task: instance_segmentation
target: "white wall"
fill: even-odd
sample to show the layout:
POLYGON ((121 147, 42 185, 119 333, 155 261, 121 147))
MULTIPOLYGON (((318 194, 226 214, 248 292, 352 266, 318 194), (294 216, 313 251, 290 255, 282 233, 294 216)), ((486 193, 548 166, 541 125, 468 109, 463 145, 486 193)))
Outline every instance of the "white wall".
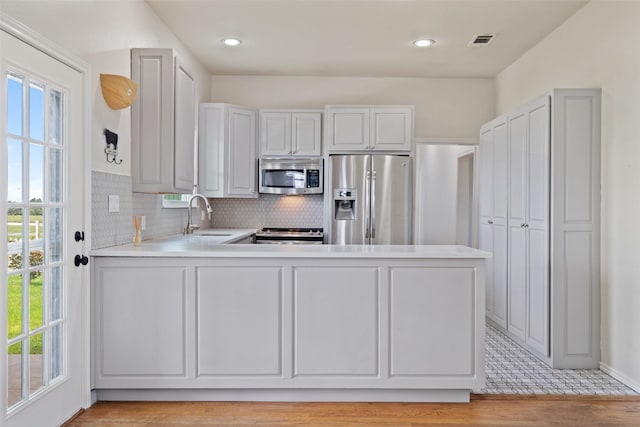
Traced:
POLYGON ((90 144, 92 148, 92 169, 105 172, 130 176, 131 166, 130 149, 131 145, 130 108, 112 111, 103 100, 99 83, 100 73, 125 75, 130 78, 130 49, 136 47, 172 47, 189 65, 196 75, 200 101, 207 101, 211 93, 211 82, 209 73, 196 61, 165 25, 143 1, 108 1, 86 0, 80 1, 58 0, 32 0, 28 1, 0 0, 0 12, 16 19, 91 65, 92 128, 90 144), (118 147, 122 164, 117 166, 106 162, 103 150, 106 145, 103 133, 105 127, 119 134, 118 147))
POLYGON ((640 237, 640 51, 638 44, 640 37, 640 2, 622 1, 593 1, 579 11, 543 41, 529 51, 497 77, 497 98, 498 112, 503 113, 553 87, 602 87, 602 324, 602 366, 640 391, 640 252, 638 245, 640 237))
POLYGON ((457 210, 458 200, 458 155, 474 150, 472 146, 427 144, 420 143, 416 145, 415 222, 415 244, 432 244, 453 245, 457 244, 458 214, 457 210))
POLYGON ((415 78, 326 77, 223 76, 212 76, 212 99, 216 102, 225 102, 260 108, 321 108, 328 104, 406 104, 415 105, 416 124, 415 129, 415 137, 478 138, 479 126, 495 116, 495 84, 493 79, 451 79, 415 78))

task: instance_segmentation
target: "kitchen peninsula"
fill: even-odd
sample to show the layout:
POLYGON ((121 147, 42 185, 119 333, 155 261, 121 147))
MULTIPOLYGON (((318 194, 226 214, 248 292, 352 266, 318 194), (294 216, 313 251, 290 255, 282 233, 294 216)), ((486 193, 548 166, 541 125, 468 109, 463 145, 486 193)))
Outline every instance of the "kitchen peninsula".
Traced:
POLYGON ((272 400, 301 401, 469 401, 469 393, 484 386, 484 273, 486 252, 462 246, 260 245, 219 243, 244 238, 242 230, 233 236, 180 236, 143 242, 141 246, 125 245, 92 251, 93 388, 99 400, 272 400))

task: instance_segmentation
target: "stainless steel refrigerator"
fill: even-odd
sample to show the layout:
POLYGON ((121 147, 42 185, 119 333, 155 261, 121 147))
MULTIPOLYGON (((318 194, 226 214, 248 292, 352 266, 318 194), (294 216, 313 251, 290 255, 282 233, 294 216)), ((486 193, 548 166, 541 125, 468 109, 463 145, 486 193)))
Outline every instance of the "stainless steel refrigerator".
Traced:
POLYGON ((330 208, 331 214, 329 244, 412 244, 412 211, 413 175, 411 169, 411 158, 407 156, 393 155, 336 155, 330 156, 330 208))

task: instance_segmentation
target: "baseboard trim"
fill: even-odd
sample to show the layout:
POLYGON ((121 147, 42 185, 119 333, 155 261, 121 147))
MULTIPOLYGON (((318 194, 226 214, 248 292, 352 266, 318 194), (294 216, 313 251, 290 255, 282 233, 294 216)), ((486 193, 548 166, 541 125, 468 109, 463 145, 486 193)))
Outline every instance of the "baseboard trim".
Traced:
POLYGON ((98 401, 235 401, 312 402, 445 402, 466 403, 470 402, 470 390, 446 389, 423 390, 403 389, 394 390, 344 389, 98 389, 97 394, 98 401))
POLYGON ((621 373, 615 369, 603 362, 600 362, 600 370, 601 370, 612 377, 621 382, 636 392, 640 393, 640 384, 629 377, 621 373))

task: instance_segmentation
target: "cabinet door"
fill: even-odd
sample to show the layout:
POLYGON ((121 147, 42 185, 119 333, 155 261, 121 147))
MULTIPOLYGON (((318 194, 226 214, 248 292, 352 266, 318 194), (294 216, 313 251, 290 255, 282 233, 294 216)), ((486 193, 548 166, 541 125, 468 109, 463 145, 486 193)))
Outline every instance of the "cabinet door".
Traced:
POLYGON ((328 149, 331 151, 339 151, 344 150, 348 151, 359 150, 365 150, 369 148, 369 134, 370 130, 369 119, 369 108, 329 108, 327 111, 327 131, 328 149))
POLYGON ((196 109, 196 89, 195 80, 192 73, 188 70, 179 58, 176 58, 175 65, 175 109, 174 116, 175 120, 174 129, 174 183, 175 189, 187 192, 191 192, 194 184, 194 177, 195 129, 196 123, 195 119, 196 109))
POLYGON ((319 268, 301 267, 294 270, 294 377, 311 376, 367 376, 374 377, 379 374, 379 311, 378 302, 380 298, 378 269, 374 267, 319 268))
POLYGON ((507 223, 508 155, 508 138, 506 121, 502 120, 494 125, 494 140, 493 203, 493 261, 494 299, 493 320, 501 326, 506 327, 507 323, 507 246, 508 238, 507 223))
POLYGON ((509 208, 509 263, 508 270, 509 296, 508 300, 509 310, 508 329, 515 335, 524 340, 525 336, 526 302, 527 241, 526 224, 527 199, 526 195, 527 183, 527 121, 525 112, 518 112, 508 118, 509 134, 509 181, 510 185, 509 208))
POLYGON ((132 163, 131 170, 134 192, 174 192, 173 168, 174 164, 174 149, 173 144, 174 128, 173 105, 174 94, 173 90, 174 78, 173 53, 171 49, 131 49, 131 65, 132 79, 138 83, 139 89, 131 108, 131 153, 132 163))
MULTIPOLYGON (((478 241, 479 249, 493 253, 493 211, 494 207, 493 200, 493 166, 494 162, 493 149, 493 126, 490 123, 481 129, 480 139, 479 162, 479 230, 478 241)), ((493 258, 486 261, 486 275, 485 279, 486 287, 486 316, 493 320, 494 304, 494 281, 493 258)))
POLYGON ((527 112, 528 120, 528 145, 527 168, 528 172, 527 189, 527 218, 528 248, 527 259, 528 263, 527 278, 527 316, 526 343, 544 355, 549 355, 549 240, 550 178, 549 97, 544 97, 540 103, 532 105, 527 112))
POLYGON ((96 386, 109 388, 116 384, 140 384, 156 378, 186 378, 188 361, 187 338, 187 307, 188 301, 185 267, 155 267, 99 267, 94 298, 96 322, 95 329, 96 371, 96 386))
POLYGON ((321 120, 322 114, 319 112, 294 112, 291 116, 292 129, 291 134, 291 141, 292 155, 307 156, 321 156, 321 120))
POLYGON ((199 163, 199 192, 208 197, 223 197, 225 189, 225 182, 224 178, 226 167, 224 144, 226 127, 224 105, 217 103, 201 103, 199 109, 198 137, 199 141, 198 159, 199 163))
POLYGON ((202 267, 197 269, 197 318, 196 322, 197 338, 197 377, 216 376, 281 376, 283 372, 282 360, 283 324, 283 282, 282 269, 278 267, 202 267))
POLYGON ((413 112, 412 108, 396 107, 391 108, 372 108, 370 111, 370 141, 369 146, 375 150, 409 151, 411 150, 413 135, 413 112))
POLYGON ((291 113, 283 112, 260 112, 260 137, 261 155, 266 156, 271 156, 292 155, 292 133, 291 131, 292 117, 291 113))
POLYGON ((476 304, 474 268, 455 268, 429 267, 409 268, 395 267, 390 269, 390 328, 389 339, 391 364, 390 369, 390 377, 447 376, 472 376, 477 373, 476 354, 477 343, 473 338, 477 329, 476 314, 472 308, 476 304))
POLYGON ((227 190, 227 196, 250 196, 257 197, 256 184, 256 169, 257 165, 256 148, 256 130, 255 126, 256 112, 252 110, 230 107, 229 110, 229 160, 227 190))

